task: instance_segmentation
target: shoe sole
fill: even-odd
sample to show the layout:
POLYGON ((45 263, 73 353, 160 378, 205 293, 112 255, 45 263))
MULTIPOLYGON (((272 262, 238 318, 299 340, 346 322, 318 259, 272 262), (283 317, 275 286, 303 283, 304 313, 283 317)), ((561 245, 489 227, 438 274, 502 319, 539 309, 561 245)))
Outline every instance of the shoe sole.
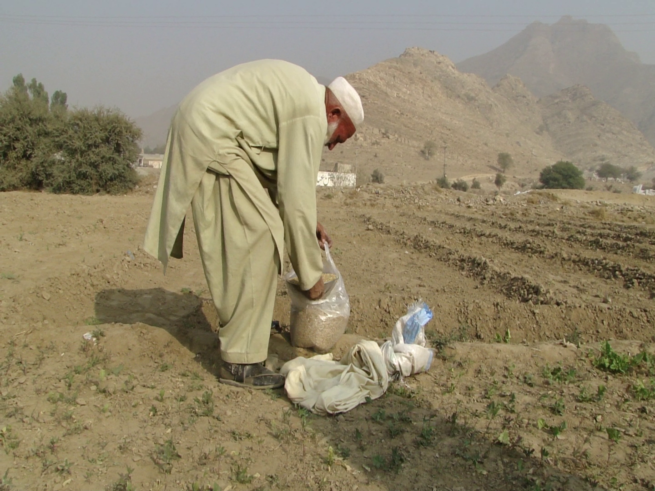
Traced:
POLYGON ((273 385, 267 386, 257 386, 246 384, 240 383, 233 380, 219 378, 219 382, 224 384, 233 386, 241 388, 248 388, 256 390, 277 389, 284 387, 284 382, 280 384, 273 385))

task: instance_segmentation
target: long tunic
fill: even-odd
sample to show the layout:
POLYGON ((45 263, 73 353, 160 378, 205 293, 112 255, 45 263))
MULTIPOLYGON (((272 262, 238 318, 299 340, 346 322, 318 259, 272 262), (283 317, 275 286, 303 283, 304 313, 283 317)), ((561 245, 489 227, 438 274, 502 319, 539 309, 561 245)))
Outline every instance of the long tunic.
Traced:
POLYGON ((193 90, 182 102, 172 122, 163 165, 144 244, 145 250, 160 260, 166 268, 169 256, 182 257, 182 236, 185 214, 207 170, 233 179, 239 184, 267 224, 275 242, 278 264, 282 264, 285 243, 292 264, 299 277, 301 288, 308 290, 319 280, 322 269, 322 261, 315 234, 317 217, 315 187, 327 126, 325 103, 325 87, 301 67, 280 60, 262 60, 237 66, 207 79, 193 90))

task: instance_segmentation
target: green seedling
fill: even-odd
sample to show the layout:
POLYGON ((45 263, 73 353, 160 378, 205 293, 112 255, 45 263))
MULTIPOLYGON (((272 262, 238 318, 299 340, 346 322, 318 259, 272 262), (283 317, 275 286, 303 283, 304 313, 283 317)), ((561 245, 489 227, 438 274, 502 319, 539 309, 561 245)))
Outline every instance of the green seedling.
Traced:
POLYGON ((152 460, 158 466, 160 470, 166 474, 170 474, 173 466, 173 462, 180 459, 181 457, 178 453, 172 440, 170 439, 165 441, 163 445, 156 445, 155 449, 151 456, 152 460))
POLYGON ((327 451, 327 455, 325 459, 325 462, 328 467, 332 467, 334 464, 336 460, 336 458, 334 450, 331 446, 329 446, 327 451))
POLYGON ((601 370, 616 374, 624 374, 640 368, 645 368, 647 371, 652 373, 655 368, 655 357, 644 350, 635 356, 625 355, 621 355, 615 352, 608 341, 606 341, 602 344, 601 353, 594 361, 594 366, 601 370))
POLYGON ((370 417, 376 422, 381 423, 386 419, 386 413, 383 409, 380 409, 375 413, 370 417))
POLYGON ((564 414, 565 410, 565 405, 563 399, 560 398, 555 401, 550 407, 551 412, 556 415, 562 416, 564 414))
POLYGON ((646 386, 642 381, 638 381, 633 385, 632 390, 637 400, 644 401, 650 400, 655 398, 655 380, 651 379, 650 381, 650 385, 646 386))
POLYGON ((576 371, 574 368, 570 368, 566 369, 561 366, 557 366, 551 369, 548 364, 543 368, 542 374, 543 378, 547 380, 552 383, 553 381, 567 384, 575 380, 576 375, 576 371))
POLYGON ((381 469, 385 467, 386 466, 386 462, 384 458, 380 455, 378 454, 373 457, 373 463, 372 461, 373 466, 377 469, 381 469))
POLYGON ((196 397, 194 400, 197 406, 197 414, 201 416, 211 417, 213 416, 215 407, 213 399, 213 391, 209 390, 204 392, 200 398, 196 397))
POLYGON ((621 438, 621 434, 619 430, 615 428, 605 428, 608 436, 608 458, 607 463, 609 467, 609 465, 612 447, 618 444, 621 438))
POLYGON ((161 389, 158 394, 158 395, 155 396, 155 400, 159 402, 163 402, 164 400, 165 393, 164 389, 161 389))
POLYGON ((240 464, 236 464, 232 469, 233 475, 233 479, 240 484, 248 484, 253 481, 254 476, 248 474, 248 470, 247 466, 241 466, 240 464))

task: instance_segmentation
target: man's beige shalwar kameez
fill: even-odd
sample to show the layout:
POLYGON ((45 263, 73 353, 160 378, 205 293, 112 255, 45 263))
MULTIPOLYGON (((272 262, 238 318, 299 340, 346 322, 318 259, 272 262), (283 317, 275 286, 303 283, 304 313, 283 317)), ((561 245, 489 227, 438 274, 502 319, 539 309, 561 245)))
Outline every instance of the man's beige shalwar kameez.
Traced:
POLYGON ((283 61, 265 60, 240 65, 211 77, 194 89, 182 102, 172 121, 159 182, 145 239, 145 250, 167 265, 169 256, 182 257, 182 237, 186 210, 191 206, 205 275, 219 316, 222 360, 231 363, 257 363, 266 360, 277 280, 286 244, 292 264, 298 274, 302 288, 307 291, 318 282, 322 271, 322 261, 315 233, 317 223, 315 185, 327 128, 324 87, 302 68, 283 61))

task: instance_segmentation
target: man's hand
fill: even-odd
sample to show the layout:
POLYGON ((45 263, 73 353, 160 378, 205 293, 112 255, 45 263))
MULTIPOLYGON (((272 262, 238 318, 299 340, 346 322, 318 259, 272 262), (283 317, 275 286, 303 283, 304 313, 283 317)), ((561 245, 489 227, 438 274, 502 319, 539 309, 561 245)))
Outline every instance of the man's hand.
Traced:
POLYGON ((320 299, 324 292, 324 284, 322 276, 316 284, 309 290, 302 292, 311 300, 315 300, 320 299))
POLYGON ((324 246, 326 242, 331 249, 332 247, 332 241, 322 225, 318 221, 317 223, 316 232, 316 236, 320 246, 324 250, 325 248, 324 246))

